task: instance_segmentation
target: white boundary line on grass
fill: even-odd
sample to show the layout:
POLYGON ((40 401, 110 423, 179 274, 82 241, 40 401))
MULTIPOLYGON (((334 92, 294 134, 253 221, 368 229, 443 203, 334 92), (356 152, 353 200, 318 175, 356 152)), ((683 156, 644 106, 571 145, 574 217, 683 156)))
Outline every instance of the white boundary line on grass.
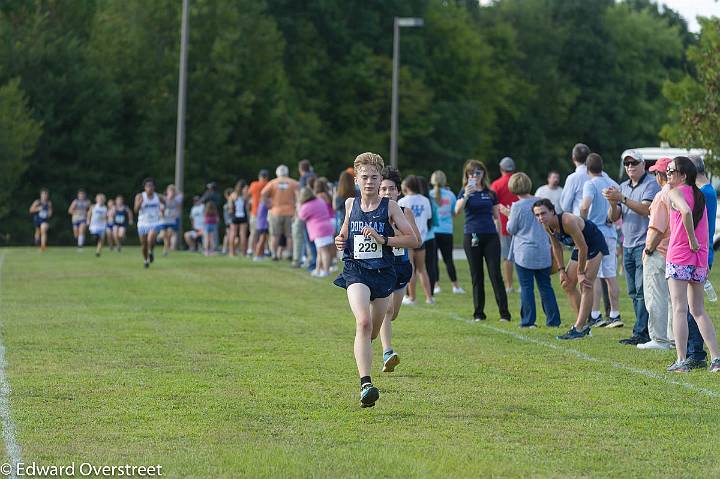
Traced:
POLYGON ((707 395, 713 398, 720 398, 720 392, 710 389, 698 386, 688 382, 672 379, 664 375, 647 370, 633 367, 617 362, 600 359, 578 350, 551 343, 493 326, 464 319, 458 313, 448 313, 452 319, 472 324, 477 324, 481 327, 488 330, 510 336, 521 341, 530 343, 565 353, 570 354, 587 361, 607 365, 615 369, 622 370, 666 383, 682 387, 690 391, 707 395))
MULTIPOLYGON (((21 449, 16 439, 16 428, 10 414, 10 399, 11 389, 7 378, 6 371, 5 348, 0 335, 0 418, 2 421, 3 437, 8 457, 12 466, 11 471, 8 477, 12 479, 16 478, 17 465, 21 462, 21 449)), ((0 253, 0 313, 2 304, 2 268, 4 261, 5 253, 0 253)))

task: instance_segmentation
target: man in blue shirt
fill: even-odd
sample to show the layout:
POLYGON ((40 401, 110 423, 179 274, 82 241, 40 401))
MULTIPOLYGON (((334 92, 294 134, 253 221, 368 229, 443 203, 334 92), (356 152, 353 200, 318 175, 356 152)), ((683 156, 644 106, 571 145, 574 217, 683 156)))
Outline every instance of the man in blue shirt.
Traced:
POLYGON ((626 276, 628 293, 633 301, 633 306, 636 318, 632 337, 619 341, 623 344, 635 345, 650 342, 648 327, 648 313, 644 303, 642 254, 644 249, 649 223, 649 206, 660 189, 656 181, 646 172, 644 160, 640 152, 632 151, 622 160, 629 179, 620 185, 620 189, 610 188, 604 190, 603 194, 610 204, 608 215, 611 222, 617 221, 622 215, 623 249, 623 264, 626 276))
POLYGON ((599 327, 604 326, 611 328, 624 326, 620 317, 619 304, 619 289, 616 277, 617 273, 617 261, 616 250, 617 234, 614 226, 608 219, 609 202, 602 194, 603 190, 610 188, 619 189, 619 185, 607 175, 603 176, 603 160, 599 154, 591 153, 587 159, 586 164, 589 180, 583 185, 583 198, 580 208, 580 217, 595 224, 602 233, 607 244, 610 254, 603 257, 598 274, 594 300, 589 325, 599 327), (600 309, 602 290, 600 281, 605 281, 607 286, 610 305, 610 312, 607 319, 602 321, 600 309))
POLYGON ((589 179, 587 172, 586 163, 590 150, 588 146, 579 142, 573 147, 572 154, 572 161, 576 168, 574 172, 567 176, 560 200, 563 211, 571 212, 579 216, 582 199, 583 186, 589 179))

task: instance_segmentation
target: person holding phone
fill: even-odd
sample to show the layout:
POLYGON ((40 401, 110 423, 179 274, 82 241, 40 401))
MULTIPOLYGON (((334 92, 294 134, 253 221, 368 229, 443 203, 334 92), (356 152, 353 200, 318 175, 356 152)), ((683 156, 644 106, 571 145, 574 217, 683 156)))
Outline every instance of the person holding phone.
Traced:
POLYGON ((485 309, 484 277, 483 260, 487 266, 501 321, 510 321, 511 317, 500 267, 501 255, 501 248, 499 234, 499 202, 495 193, 491 190, 486 167, 482 162, 470 158, 463 167, 463 187, 459 192, 455 206, 455 214, 463 212, 465 216, 463 245, 469 264, 472 284, 474 309, 472 318, 477 321, 486 320, 485 309))

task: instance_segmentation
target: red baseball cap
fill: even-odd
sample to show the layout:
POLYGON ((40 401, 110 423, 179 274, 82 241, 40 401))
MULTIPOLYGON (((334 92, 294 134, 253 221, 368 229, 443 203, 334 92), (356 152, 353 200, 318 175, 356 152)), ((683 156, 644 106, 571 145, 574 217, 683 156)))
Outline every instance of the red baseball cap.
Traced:
POLYGON ((667 157, 663 157, 663 158, 658 159, 654 165, 649 168, 650 173, 651 172, 655 172, 659 171, 660 172, 665 173, 667 169, 667 166, 673 161, 672 159, 667 157))

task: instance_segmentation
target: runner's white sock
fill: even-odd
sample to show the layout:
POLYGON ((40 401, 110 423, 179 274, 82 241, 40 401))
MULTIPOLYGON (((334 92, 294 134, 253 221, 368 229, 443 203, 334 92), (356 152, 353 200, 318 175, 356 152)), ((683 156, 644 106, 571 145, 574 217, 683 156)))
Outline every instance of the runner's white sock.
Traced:
POLYGON ((594 319, 598 319, 601 315, 600 311, 592 311, 591 313, 591 317, 594 319))
POLYGON ((80 234, 78 237, 78 245, 79 247, 83 247, 84 243, 84 238, 85 240, 84 234, 80 234))
POLYGON ((615 310, 611 310, 610 313, 610 318, 616 318, 620 316, 620 311, 615 310))

